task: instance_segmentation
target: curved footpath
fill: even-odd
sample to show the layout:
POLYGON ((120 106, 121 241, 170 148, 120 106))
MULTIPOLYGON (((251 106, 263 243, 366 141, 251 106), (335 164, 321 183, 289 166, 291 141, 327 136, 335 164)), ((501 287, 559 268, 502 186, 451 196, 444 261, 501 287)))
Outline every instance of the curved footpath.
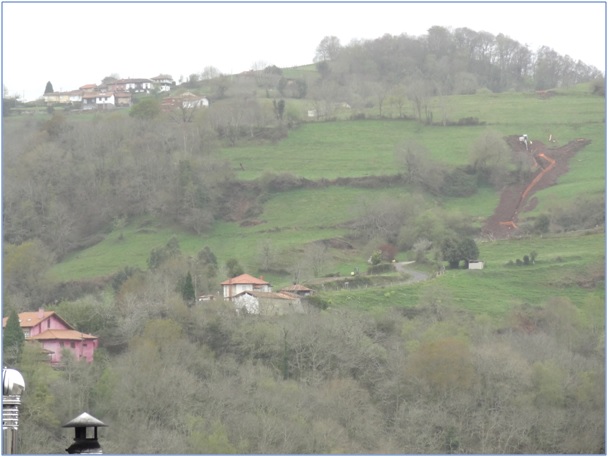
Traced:
POLYGON ((410 261, 406 262, 397 262, 395 265, 396 271, 410 275, 410 278, 404 283, 409 284, 414 283, 422 281, 429 279, 430 275, 428 273, 416 270, 409 267, 410 265, 415 263, 415 261, 410 261))

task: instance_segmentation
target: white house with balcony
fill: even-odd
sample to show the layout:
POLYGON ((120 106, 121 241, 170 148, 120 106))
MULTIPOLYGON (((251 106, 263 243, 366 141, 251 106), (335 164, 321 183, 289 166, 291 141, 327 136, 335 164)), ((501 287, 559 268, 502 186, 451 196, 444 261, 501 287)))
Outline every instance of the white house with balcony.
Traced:
POLYGON ((247 274, 243 274, 227 280, 221 283, 224 300, 231 300, 236 296, 244 292, 249 291, 272 292, 271 284, 262 278, 257 278, 247 274))
POLYGON ((150 93, 154 88, 154 82, 150 79, 125 79, 115 82, 121 84, 124 88, 123 90, 132 92, 141 93, 150 93))
POLYGON ((155 77, 150 78, 153 82, 156 89, 160 92, 169 92, 175 85, 173 78, 169 75, 162 74, 155 77))

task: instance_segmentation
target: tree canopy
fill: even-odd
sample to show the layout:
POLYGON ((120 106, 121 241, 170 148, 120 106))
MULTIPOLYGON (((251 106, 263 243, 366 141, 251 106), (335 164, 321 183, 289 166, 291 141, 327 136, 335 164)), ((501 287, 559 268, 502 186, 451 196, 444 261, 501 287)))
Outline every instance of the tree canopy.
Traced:
POLYGON ((454 237, 449 237, 442 240, 441 245, 442 258, 449 263, 450 268, 457 268, 462 260, 467 265, 470 260, 477 260, 479 253, 478 247, 473 239, 467 238, 458 239, 454 237))
POLYGON ((159 116, 161 111, 160 103, 157 99, 153 98, 146 98, 134 104, 131 108, 129 114, 132 117, 139 119, 146 120, 150 120, 155 118, 159 116))

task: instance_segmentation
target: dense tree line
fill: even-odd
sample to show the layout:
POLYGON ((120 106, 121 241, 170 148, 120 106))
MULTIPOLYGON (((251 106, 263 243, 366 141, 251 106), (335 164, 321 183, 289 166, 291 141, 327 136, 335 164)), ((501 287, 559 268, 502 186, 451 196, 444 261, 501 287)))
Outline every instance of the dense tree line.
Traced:
POLYGON ((220 201, 226 185, 233 177, 228 163, 215 155, 213 138, 200 123, 177 126, 165 121, 143 121, 105 115, 86 121, 54 114, 49 120, 38 125, 27 124, 13 124, 18 131, 6 132, 4 144, 5 175, 3 193, 3 225, 5 242, 18 245, 27 240, 39 239, 60 258, 70 251, 84 246, 78 244, 99 241, 90 238, 110 228, 113 221, 151 214, 163 219, 177 221, 189 229, 198 232, 204 231, 219 213, 220 201))
POLYGON ((430 95, 473 93, 479 88, 486 88, 495 92, 530 89, 541 90, 591 81, 602 77, 600 70, 568 56, 562 56, 545 45, 535 51, 503 34, 494 35, 487 32, 477 32, 467 28, 449 29, 435 25, 429 29, 426 35, 414 37, 405 33, 397 36, 387 34, 377 39, 353 41, 343 46, 336 37, 325 37, 317 47, 315 59, 322 75, 340 85, 350 84, 364 86, 375 94, 379 100, 404 97, 414 100, 418 104, 430 95))
MULTIPOLYGON (((130 336, 121 350, 108 348, 99 350, 92 365, 65 358, 59 371, 48 367, 33 348, 26 344, 18 366, 29 385, 23 399, 21 427, 23 453, 60 453, 73 439, 60 425, 85 410, 110 425, 99 432, 105 453, 288 454, 366 453, 407 454, 479 453, 483 454, 604 453, 604 333, 602 300, 585 303, 586 321, 568 299, 549 299, 543 306, 517 305, 509 315, 496 323, 483 315, 475 316, 456 308, 442 288, 429 287, 416 308, 396 308, 373 314, 332 309, 276 318, 237 316, 226 302, 212 302, 188 308, 179 299, 161 309, 150 302, 160 289, 142 282, 137 293, 153 312, 131 319, 130 336)), ((62 305, 60 312, 68 321, 85 317, 78 307, 90 307, 92 298, 62 305)), ((100 314, 88 326, 108 326, 100 314)), ((118 326, 128 325, 119 317, 118 326)))

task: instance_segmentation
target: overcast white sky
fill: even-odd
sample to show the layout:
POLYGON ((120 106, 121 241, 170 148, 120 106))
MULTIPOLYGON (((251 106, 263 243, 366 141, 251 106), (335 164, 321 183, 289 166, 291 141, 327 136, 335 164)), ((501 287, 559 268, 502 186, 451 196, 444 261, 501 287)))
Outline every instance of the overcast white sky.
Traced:
POLYGON ((508 3, 490 2, 468 3, 374 3, 293 3, 287 2, 265 3, 146 3, 102 3, 80 2, 60 3, 44 2, 36 3, 2 2, 2 80, 10 95, 18 94, 27 101, 42 96, 47 81, 51 81, 55 90, 73 90, 85 84, 98 83, 106 76, 115 73, 124 78, 148 78, 167 72, 177 81, 182 76, 202 72, 205 67, 214 66, 224 73, 236 73, 250 69, 256 61, 283 67, 312 63, 317 45, 325 36, 334 35, 345 45, 353 39, 374 39, 386 34, 420 36, 435 25, 453 28, 467 27, 473 30, 506 35, 536 51, 543 44, 605 72, 606 48, 606 3, 508 3))

